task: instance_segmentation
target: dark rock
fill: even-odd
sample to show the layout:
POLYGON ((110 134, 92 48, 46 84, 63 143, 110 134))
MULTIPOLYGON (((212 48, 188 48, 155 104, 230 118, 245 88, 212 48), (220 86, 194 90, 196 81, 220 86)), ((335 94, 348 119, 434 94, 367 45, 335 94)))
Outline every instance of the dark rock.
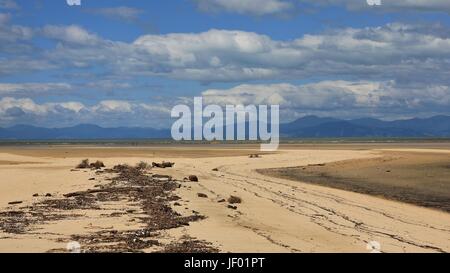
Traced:
POLYGON ((189 181, 194 182, 198 182, 199 181, 198 177, 194 175, 190 175, 189 177, 189 181))
POLYGON ((208 198, 208 196, 206 194, 202 193, 198 193, 197 196, 201 198, 208 198))
POLYGON ((228 198, 228 202, 231 204, 240 204, 242 201, 243 200, 239 197, 235 196, 231 196, 228 198))

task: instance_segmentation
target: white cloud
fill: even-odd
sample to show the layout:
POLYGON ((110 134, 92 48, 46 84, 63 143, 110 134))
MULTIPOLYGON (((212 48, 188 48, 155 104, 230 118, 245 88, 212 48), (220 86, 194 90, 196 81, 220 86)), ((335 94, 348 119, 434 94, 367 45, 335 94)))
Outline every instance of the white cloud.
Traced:
POLYGON ((118 7, 102 8, 88 10, 88 12, 105 16, 113 18, 126 20, 131 21, 138 19, 139 17, 143 12, 142 10, 135 8, 123 6, 118 7))
POLYGON ((63 103, 49 104, 50 105, 63 107, 61 108, 66 109, 71 111, 77 113, 81 112, 85 107, 82 103, 78 102, 61 102, 63 103))
MULTIPOLYGON (((202 92, 205 104, 218 104, 223 106, 227 104, 238 105, 259 104, 266 105, 279 104, 283 122, 287 122, 298 117, 311 114, 344 118, 349 118, 370 116, 381 118, 392 118, 434 115, 439 114, 449 114, 450 104, 450 89, 449 85, 431 84, 425 84, 421 85, 400 83, 393 81, 322 81, 318 82, 296 85, 287 83, 267 84, 243 84, 227 89, 209 89, 202 92)), ((178 98, 174 97, 156 103, 146 103, 138 101, 114 100, 106 100, 90 105, 75 101, 37 103, 29 98, 19 98, 5 97, 0 100, 0 126, 20 123, 33 124, 41 126, 60 126, 75 125, 81 123, 91 123, 106 126, 144 126, 161 128, 170 126, 170 110, 176 103, 192 103, 192 98, 182 97, 178 98)))
POLYGON ((0 100, 0 117, 4 117, 8 111, 10 109, 19 108, 25 113, 30 113, 37 116, 42 115, 48 113, 49 109, 48 105, 40 105, 36 104, 30 99, 16 99, 9 97, 5 97, 0 100))
MULTIPOLYGON (((17 25, 11 25, 9 24, 11 17, 11 15, 6 13, 0 13, 0 41, 1 43, 5 43, 9 42, 9 43, 22 41, 26 40, 30 40, 33 36, 33 34, 34 34, 32 29, 28 27, 17 25)), ((1 44, 0 48, 2 48, 1 44)))
POLYGON ((139 102, 113 100, 101 101, 94 105, 89 106, 79 102, 73 101, 45 103, 37 103, 29 98, 22 98, 18 99, 10 97, 4 97, 0 99, 0 126, 8 126, 14 124, 30 124, 49 127, 71 126, 83 123, 88 123, 106 126, 145 126, 158 128, 168 126, 170 121, 170 107, 159 104, 150 104, 139 102))
MULTIPOLYGON (((19 57, 14 56, 9 58, 1 59, 0 57, 0 76, 9 75, 15 75, 19 74, 20 75, 26 72, 31 71, 41 71, 55 69, 59 67, 55 64, 51 64, 48 60, 42 59, 34 59, 28 56, 17 56, 19 57)), ((12 52, 9 48, 4 50, 1 43, 0 45, 0 52, 12 52)), ((18 44, 17 47, 21 47, 18 44)))
MULTIPOLYGON (((0 74, 13 73, 23 73, 24 69, 47 70, 51 68, 86 72, 85 68, 93 68, 112 80, 102 80, 82 85, 87 88, 104 90, 132 88, 130 81, 136 76, 160 76, 205 82, 234 82, 256 80, 285 81, 305 79, 312 81, 325 78, 344 79, 340 81, 327 81, 302 86, 288 85, 241 85, 230 90, 210 90, 204 94, 208 97, 232 103, 246 99, 248 103, 283 103, 296 115, 299 107, 313 111, 330 111, 337 114, 354 113, 380 113, 436 110, 447 114, 449 105, 450 67, 450 28, 438 24, 430 25, 393 23, 378 27, 336 29, 317 34, 308 34, 292 40, 276 40, 258 33, 215 29, 200 33, 153 35, 144 35, 129 43, 104 39, 78 26, 48 26, 39 32, 59 41, 54 49, 46 50, 40 58, 27 58, 27 55, 11 59, 0 59, 0 74), (123 83, 116 79, 127 79, 123 83), (282 91, 274 92, 275 87, 282 91)), ((95 106, 82 108, 80 112, 87 111, 108 119, 120 119, 136 117, 137 113, 148 113, 155 105, 142 105, 130 102, 106 101, 95 106)), ((2 83, 3 94, 11 96, 32 89, 45 92, 45 88, 64 89, 63 86, 14 86, 2 83)), ((19 107, 9 112, 20 114, 19 107)), ((6 23, 7 30, 11 27, 6 23)))
POLYGON ((200 10, 208 12, 218 12, 222 11, 243 14, 256 15, 254 16, 270 15, 283 14, 292 10, 294 6, 291 1, 283 0, 194 0, 200 10))
POLYGON ((234 105, 239 104, 257 104, 266 105, 279 104, 284 119, 291 119, 308 114, 318 114, 324 116, 346 117, 363 116, 390 117, 398 115, 408 115, 413 116, 431 111, 447 114, 450 106, 450 87, 443 85, 406 85, 397 83, 393 81, 380 82, 366 81, 324 81, 320 82, 300 85, 285 84, 249 84, 239 85, 230 89, 213 89, 207 90, 202 93, 205 103, 223 105, 230 104, 234 105))
POLYGON ((123 101, 111 100, 107 100, 109 101, 102 101, 92 109, 96 110, 95 111, 107 113, 110 112, 132 112, 132 106, 129 102, 123 101))
POLYGON ((313 109, 332 109, 346 107, 370 106, 374 104, 373 93, 380 88, 380 83, 372 82, 325 81, 321 82, 302 85, 294 85, 285 83, 279 84, 246 84, 223 90, 215 89, 206 90, 202 94, 206 103, 218 103, 222 105, 229 104, 279 104, 286 108, 313 109))
POLYGON ((89 33, 88 31, 81 27, 76 25, 64 26, 46 25, 42 30, 43 35, 49 38, 64 42, 71 44, 80 45, 93 46, 100 42, 101 40, 97 35, 89 33))
MULTIPOLYGON (((114 77, 155 76, 165 76, 171 78, 204 82, 232 82, 254 80, 281 80, 304 79, 319 77, 330 77, 342 79, 416 81, 422 82, 431 81, 448 84, 450 76, 450 28, 439 24, 431 25, 392 23, 380 27, 350 28, 331 30, 317 34, 308 34, 293 40, 275 40, 266 35, 250 32, 213 29, 202 33, 179 33, 160 35, 142 35, 131 43, 107 40, 78 26, 47 26, 41 30, 42 34, 59 42, 54 49, 45 50, 40 57, 26 55, 22 58, 0 59, 0 73, 6 74, 31 69, 45 70, 53 67, 82 69, 93 68, 114 77)), ((17 49, 9 46, 4 50, 17 49)), ((14 36, 4 36, 10 39, 14 36)))
MULTIPOLYGON (((349 28, 331 31, 321 34, 307 35, 291 41, 278 41, 256 33, 239 31, 215 30, 193 34, 146 35, 138 38, 129 48, 134 55, 130 62, 120 62, 132 71, 145 71, 156 74, 164 74, 177 78, 205 81, 232 81, 283 78, 304 78, 323 75, 356 76, 365 78, 378 77, 388 78, 389 72, 393 78, 415 74, 420 75, 423 67, 414 64, 428 61, 427 68, 439 74, 449 70, 448 63, 450 56, 450 40, 449 29, 440 25, 426 26, 394 23, 385 26, 359 29, 349 28)), ((130 51, 125 51, 128 57, 130 51)))
POLYGON ((51 92, 64 93, 68 91, 72 90, 72 85, 65 83, 0 83, 0 95, 23 95, 25 94, 29 96, 46 94, 51 92))

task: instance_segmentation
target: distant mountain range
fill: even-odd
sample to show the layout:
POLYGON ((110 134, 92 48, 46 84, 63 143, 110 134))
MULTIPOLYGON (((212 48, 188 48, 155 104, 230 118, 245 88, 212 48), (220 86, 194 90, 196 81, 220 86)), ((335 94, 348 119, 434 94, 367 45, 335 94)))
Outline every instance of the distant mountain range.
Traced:
POLYGON ((370 118, 366 118, 350 120, 343 120, 332 118, 322 118, 314 116, 307 116, 290 123, 280 125, 280 131, 282 136, 289 137, 318 138, 362 137, 450 137, 450 116, 437 116, 423 119, 417 118, 402 120, 386 121, 370 118))
MULTIPOLYGON (((371 118, 367 118, 350 120, 344 120, 332 118, 324 118, 313 116, 306 116, 293 122, 280 125, 280 133, 282 137, 295 138, 326 138, 361 137, 450 137, 450 116, 437 116, 423 119, 417 118, 404 120, 386 121, 371 118)), ((7 128, 0 128, 0 139, 7 140, 63 140, 78 139, 82 140, 87 139, 159 139, 170 138, 170 129, 160 129, 132 127, 105 128, 95 125, 83 124, 72 127, 62 128, 45 128, 26 125, 18 125, 7 128)))

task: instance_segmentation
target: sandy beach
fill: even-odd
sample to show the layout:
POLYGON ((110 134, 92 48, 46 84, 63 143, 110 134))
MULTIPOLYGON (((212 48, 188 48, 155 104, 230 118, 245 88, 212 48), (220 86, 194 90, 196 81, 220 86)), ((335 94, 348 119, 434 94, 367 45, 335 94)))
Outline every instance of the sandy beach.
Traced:
POLYGON ((430 208, 373 195, 271 175, 258 170, 296 167, 354 160, 377 160, 388 152, 432 155, 437 153, 444 162, 450 150, 447 144, 423 145, 335 145, 327 146, 302 145, 285 145, 275 153, 262 154, 258 152, 258 146, 243 146, 217 147, 213 146, 147 147, 49 146, 0 147, 0 222, 0 252, 66 252, 68 242, 79 241, 82 251, 124 251, 165 252, 190 249, 207 251, 230 252, 370 252, 367 244, 380 243, 380 252, 450 252, 450 214, 440 209, 430 208), (142 220, 150 205, 144 202, 147 197, 133 184, 123 195, 114 184, 114 199, 106 193, 113 193, 111 184, 127 180, 135 182, 169 181, 174 188, 161 190, 154 198, 163 198, 170 208, 170 219, 163 215, 171 225, 150 229, 152 216, 146 214, 147 220, 142 220), (155 168, 136 174, 112 168, 120 163, 133 166, 140 162, 175 162, 172 168, 155 168), (63 195, 78 192, 90 197, 72 208, 61 209, 50 206, 62 200, 73 200, 63 195), (73 169, 85 158, 104 161, 107 170, 73 169), (113 247, 116 241, 110 239, 115 233, 125 236, 120 248, 113 247), (227 201, 230 196, 240 197, 241 203, 231 204, 227 201), (187 181, 190 175, 198 176, 198 182, 187 181), (150 233, 138 236, 136 232, 146 230, 150 233), (258 158, 250 158, 249 154, 259 154, 258 158), (180 243, 184 243, 191 248, 181 248, 180 243), (147 176, 151 176, 157 180, 147 181, 147 176), (18 225, 12 222, 18 219, 22 222, 18 225), (133 199, 126 198, 131 192, 133 199))

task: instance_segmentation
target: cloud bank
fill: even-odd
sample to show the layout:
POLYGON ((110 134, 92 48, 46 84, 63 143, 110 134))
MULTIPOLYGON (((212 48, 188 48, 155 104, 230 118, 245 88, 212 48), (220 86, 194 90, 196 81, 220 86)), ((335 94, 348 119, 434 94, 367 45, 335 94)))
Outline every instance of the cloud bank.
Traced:
MULTIPOLYGON (((338 77, 344 79, 412 81, 436 81, 440 83, 448 83, 450 67, 450 28, 438 24, 432 25, 393 23, 378 27, 337 29, 318 34, 308 34, 293 40, 275 40, 266 35, 250 32, 213 29, 202 33, 180 33, 161 35, 144 35, 129 43, 107 40, 78 26, 46 26, 39 31, 40 34, 57 42, 57 47, 45 51, 37 58, 25 55, 19 57, 0 60, 0 74, 17 73, 15 61, 27 69, 36 69, 35 63, 41 64, 41 69, 52 67, 79 69, 94 68, 101 73, 120 76, 161 76, 169 78, 205 82, 234 82, 258 80, 282 80, 305 79, 317 77, 338 77), (27 59, 31 60, 29 65, 22 65, 27 59)), ((31 34, 25 29, 15 29, 16 39, 27 39, 31 34)), ((0 32, 0 39, 12 39, 4 38, 0 32)))
POLYGON ((54 127, 57 126, 71 126, 84 123, 95 124, 105 126, 118 126, 118 124, 127 124, 127 126, 136 126, 160 128, 163 124, 166 125, 170 116, 170 110, 166 107, 162 105, 148 104, 137 102, 114 100, 109 100, 101 101, 93 105, 86 105, 80 102, 72 101, 53 103, 37 103, 33 100, 28 98, 22 98, 18 99, 11 97, 4 97, 0 99, 0 126, 8 126, 12 124, 32 124, 38 126, 54 127))
POLYGON ((245 14, 257 16, 270 15, 280 15, 284 14, 288 12, 294 8, 294 4, 290 1, 282 0, 248 0, 244 1, 240 0, 194 0, 194 1, 200 10, 206 12, 228 12, 232 13, 245 14))

